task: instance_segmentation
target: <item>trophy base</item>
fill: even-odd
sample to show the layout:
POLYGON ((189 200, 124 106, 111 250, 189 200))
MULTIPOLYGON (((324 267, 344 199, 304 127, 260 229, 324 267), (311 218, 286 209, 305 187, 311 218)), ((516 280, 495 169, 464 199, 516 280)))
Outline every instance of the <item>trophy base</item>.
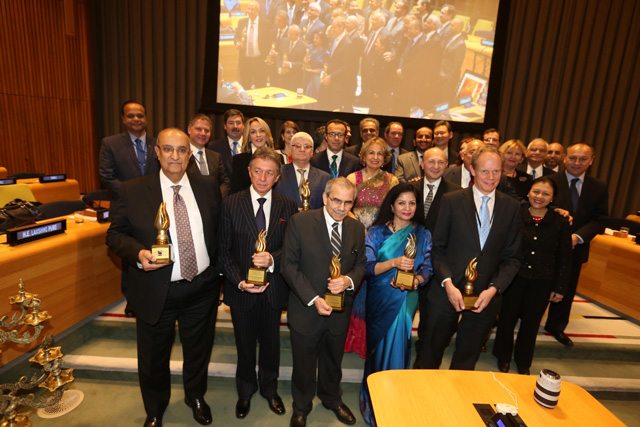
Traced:
POLYGON ((463 295, 464 304, 465 306, 465 310, 474 310, 475 308, 474 304, 475 304, 479 296, 475 295, 471 295, 469 296, 463 295))
POLYGON ((156 259, 155 264, 167 264, 171 263, 171 250, 169 245, 153 245, 151 249, 151 253, 156 259))
POLYGON ((344 292, 338 294, 334 294, 327 292, 324 296, 324 298, 327 303, 332 309, 332 310, 336 312, 340 312, 344 311, 344 292))
POLYGON ((414 280, 415 276, 413 272, 409 272, 398 270, 395 277, 395 285, 400 288, 410 291, 415 290, 414 284, 414 280))
POLYGON ((258 287, 263 286, 267 283, 267 273, 266 269, 257 267, 252 267, 248 270, 246 282, 253 285, 258 287))

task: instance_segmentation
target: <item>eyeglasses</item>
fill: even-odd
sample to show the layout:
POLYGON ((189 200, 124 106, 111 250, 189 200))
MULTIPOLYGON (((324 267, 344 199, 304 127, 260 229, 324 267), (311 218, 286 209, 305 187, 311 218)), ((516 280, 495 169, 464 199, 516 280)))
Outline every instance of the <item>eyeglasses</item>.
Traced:
POLYGON ((291 147, 296 149, 299 150, 309 150, 313 148, 313 145, 304 144, 299 144, 295 143, 297 144, 291 144, 291 147))
POLYGON ((161 151, 165 154, 169 155, 174 153, 175 152, 176 152, 180 155, 185 155, 191 150, 189 149, 191 148, 182 146, 176 147, 169 145, 162 145, 164 146, 160 146, 161 151))
POLYGON ((482 140, 485 142, 498 142, 499 140, 498 138, 492 137, 486 137, 482 140))
POLYGON ((373 128, 364 128, 360 131, 363 133, 377 133, 377 129, 373 128))
POLYGON ((343 138, 345 135, 345 133, 337 132, 328 132, 326 135, 333 138, 343 138))
POLYGON ((343 206, 346 208, 350 208, 354 203, 354 201, 349 201, 351 200, 345 201, 332 197, 328 197, 329 199, 334 205, 339 206, 343 206))
POLYGON ((449 132, 435 132, 434 135, 436 137, 444 137, 449 135, 449 132))

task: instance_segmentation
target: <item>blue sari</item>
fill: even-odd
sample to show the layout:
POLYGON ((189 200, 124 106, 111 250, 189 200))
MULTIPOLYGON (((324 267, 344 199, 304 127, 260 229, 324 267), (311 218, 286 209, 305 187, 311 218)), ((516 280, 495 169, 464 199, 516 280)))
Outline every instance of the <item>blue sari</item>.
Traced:
POLYGON ((366 238, 367 265, 366 270, 367 289, 366 302, 366 322, 367 354, 360 394, 360 408, 365 422, 370 425, 375 425, 366 379, 370 374, 380 371, 392 369, 406 369, 410 367, 411 353, 411 336, 413 320, 418 304, 418 293, 414 291, 404 291, 393 287, 389 284, 394 278, 397 270, 393 268, 377 276, 374 273, 375 264, 402 256, 409 235, 415 232, 417 239, 417 253, 414 265, 414 273, 423 277, 426 283, 432 275, 431 252, 431 233, 422 226, 409 225, 393 234, 385 224, 369 228, 366 238))

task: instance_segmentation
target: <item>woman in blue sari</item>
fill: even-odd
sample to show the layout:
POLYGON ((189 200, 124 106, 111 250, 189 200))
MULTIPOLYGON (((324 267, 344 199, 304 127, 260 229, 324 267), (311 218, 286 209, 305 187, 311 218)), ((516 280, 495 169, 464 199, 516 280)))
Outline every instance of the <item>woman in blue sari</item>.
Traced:
POLYGON ((431 234, 419 222, 422 216, 414 214, 422 207, 422 202, 415 187, 407 182, 391 188, 383 201, 377 218, 366 234, 366 254, 367 258, 366 275, 366 319, 367 353, 360 395, 360 408, 365 422, 370 425, 375 425, 368 388, 366 380, 368 375, 382 370, 410 368, 411 352, 411 336, 413 320, 418 304, 418 294, 415 289, 425 284, 432 275, 431 252, 431 234), (414 275, 414 290, 406 291, 396 287, 394 280, 398 268, 405 271, 413 269, 414 275), (404 251, 408 238, 413 233, 417 239, 417 253, 415 259, 404 257, 404 251))

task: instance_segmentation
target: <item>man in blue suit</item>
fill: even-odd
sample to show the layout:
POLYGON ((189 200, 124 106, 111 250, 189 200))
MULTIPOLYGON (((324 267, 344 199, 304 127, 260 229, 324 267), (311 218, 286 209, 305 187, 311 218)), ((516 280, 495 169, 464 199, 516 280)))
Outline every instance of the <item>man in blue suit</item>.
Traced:
POLYGON ((322 194, 324 190, 326 183, 331 177, 328 173, 310 165, 310 161, 313 154, 313 139, 307 132, 298 132, 291 138, 292 158, 292 163, 283 166, 281 172, 281 177, 274 191, 288 197, 294 201, 299 208, 303 207, 300 192, 300 187, 304 179, 308 180, 311 194, 310 199, 310 209, 317 209, 323 206, 322 194))

